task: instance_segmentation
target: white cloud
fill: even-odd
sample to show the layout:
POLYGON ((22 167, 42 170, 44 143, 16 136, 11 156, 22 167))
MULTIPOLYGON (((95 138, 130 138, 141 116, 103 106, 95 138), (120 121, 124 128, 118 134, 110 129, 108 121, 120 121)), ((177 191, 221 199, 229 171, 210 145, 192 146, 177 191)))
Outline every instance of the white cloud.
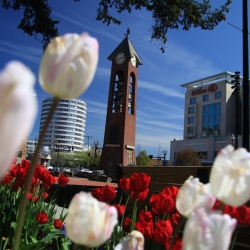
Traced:
POLYGON ((54 11, 53 10, 53 14, 71 23, 81 27, 87 30, 92 30, 90 31, 94 33, 94 32, 107 37, 115 41, 120 41, 117 37, 108 32, 106 32, 103 28, 102 30, 99 26, 95 25, 91 22, 90 21, 88 25, 83 24, 83 22, 76 21, 75 18, 77 15, 79 17, 77 18, 84 20, 85 23, 86 19, 83 18, 79 15, 73 11, 70 11, 73 13, 74 17, 74 18, 69 18, 69 17, 62 14, 58 12, 54 11))
POLYGON ((19 44, 11 43, 6 41, 0 40, 0 51, 19 57, 35 62, 40 62, 42 55, 42 50, 37 48, 25 46, 19 44))
POLYGON ((169 96, 175 97, 184 98, 184 96, 183 94, 176 91, 167 87, 158 84, 152 83, 147 81, 139 80, 139 82, 138 86, 141 88, 147 89, 148 90, 157 92, 164 95, 169 96))
MULTIPOLYGON (((183 46, 180 46, 178 43, 171 41, 169 42, 168 43, 168 48, 165 52, 164 60, 169 66, 178 65, 178 68, 183 70, 182 71, 184 72, 180 72, 184 80, 184 77, 187 81, 191 80, 194 80, 202 77, 212 75, 220 72, 221 70, 219 68, 215 67, 213 62, 205 58, 204 58, 199 54, 183 46)), ((184 82, 182 83, 185 83, 185 79, 184 82)))
POLYGON ((98 76, 107 77, 109 78, 110 76, 110 69, 108 68, 98 67, 96 73, 98 76))

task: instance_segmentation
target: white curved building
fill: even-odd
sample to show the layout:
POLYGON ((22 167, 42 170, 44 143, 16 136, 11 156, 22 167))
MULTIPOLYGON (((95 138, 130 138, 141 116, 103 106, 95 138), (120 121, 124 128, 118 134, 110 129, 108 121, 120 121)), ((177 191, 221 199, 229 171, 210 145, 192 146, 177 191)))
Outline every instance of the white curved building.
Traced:
MULTIPOLYGON (((71 100, 60 100, 55 112, 51 121, 44 140, 43 146, 49 146, 50 150, 59 147, 61 151, 71 151, 73 146, 73 151, 83 151, 84 145, 85 126, 86 122, 87 105, 84 101, 77 99, 71 100)), ((40 133, 45 121, 51 106, 53 99, 52 97, 43 100, 42 105, 40 124, 40 133)))

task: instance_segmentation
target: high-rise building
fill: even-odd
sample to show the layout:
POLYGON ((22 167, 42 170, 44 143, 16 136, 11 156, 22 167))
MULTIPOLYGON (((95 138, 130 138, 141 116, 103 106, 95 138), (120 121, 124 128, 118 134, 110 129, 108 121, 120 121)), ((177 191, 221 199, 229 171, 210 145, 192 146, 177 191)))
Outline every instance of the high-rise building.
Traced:
MULTIPOLYGON (((53 149, 58 148, 62 151, 83 151, 84 145, 85 126, 86 122, 87 105, 84 101, 77 99, 71 100, 60 100, 51 121, 45 137, 44 139, 43 146, 48 146, 53 152, 53 149)), ((40 124, 40 133, 45 121, 51 106, 53 99, 52 97, 43 100, 42 105, 40 124)))
POLYGON ((203 160, 212 162, 220 149, 229 144, 235 145, 237 140, 238 147, 242 145, 241 129, 241 120, 242 110, 241 97, 236 99, 236 94, 233 94, 234 90, 231 83, 233 74, 229 72, 225 72, 180 85, 186 89, 184 111, 184 123, 183 140, 178 140, 174 139, 170 144, 170 160, 171 164, 175 162, 178 152, 187 148, 191 148, 197 152, 197 157, 203 160), (236 115, 236 102, 238 99, 238 105, 237 118, 236 115))

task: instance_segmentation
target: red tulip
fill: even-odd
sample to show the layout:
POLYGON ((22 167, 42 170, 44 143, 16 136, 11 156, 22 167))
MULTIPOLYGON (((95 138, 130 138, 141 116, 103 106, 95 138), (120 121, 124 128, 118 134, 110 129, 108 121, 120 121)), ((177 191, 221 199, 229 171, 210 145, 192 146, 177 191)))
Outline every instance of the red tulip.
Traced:
POLYGON ((158 220, 156 224, 156 227, 154 231, 154 240, 158 243, 162 244, 166 244, 169 240, 173 232, 173 229, 171 224, 169 220, 158 220))
POLYGON ((150 181, 151 177, 144 173, 133 173, 130 178, 130 187, 131 191, 138 192, 142 192, 146 190, 148 188, 150 181))
POLYGON ((39 224, 46 224, 48 222, 49 218, 46 213, 45 211, 41 211, 43 212, 39 212, 36 216, 36 219, 39 224))
POLYGON ((116 189, 107 185, 105 186, 101 189, 100 199, 98 200, 105 202, 109 202, 113 200, 115 198, 116 194, 116 189))
POLYGON ((118 217, 120 217, 124 214, 125 210, 125 206, 124 205, 114 204, 112 205, 117 209, 118 215, 118 217))
POLYGON ((57 181, 60 186, 64 186, 67 185, 68 181, 69 183, 69 178, 66 176, 62 174, 61 174, 58 179, 57 181))
POLYGON ((131 198, 133 199, 137 199, 137 201, 141 201, 145 200, 148 194, 149 189, 147 187, 147 189, 141 192, 137 192, 139 193, 132 191, 131 194, 131 198))
POLYGON ((131 179, 127 178, 124 177, 120 179, 119 182, 119 188, 125 191, 130 190, 130 180, 131 179))
POLYGON ((54 227, 57 229, 61 229, 63 227, 63 223, 60 219, 56 219, 55 221, 54 219, 54 227))

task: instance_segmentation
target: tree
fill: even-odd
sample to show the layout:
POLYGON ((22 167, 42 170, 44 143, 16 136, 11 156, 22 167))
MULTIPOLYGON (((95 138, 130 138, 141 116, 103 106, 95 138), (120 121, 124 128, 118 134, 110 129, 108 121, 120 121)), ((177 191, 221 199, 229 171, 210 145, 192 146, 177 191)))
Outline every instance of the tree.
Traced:
POLYGON ((197 158, 197 152, 190 148, 185 148, 187 149, 178 152, 176 158, 175 165, 178 166, 202 166, 202 165, 201 161, 197 158))
MULTIPOLYGON (((152 13, 152 24, 150 29, 151 37, 151 41, 160 45, 160 49, 164 52, 164 46, 167 41, 166 35, 169 29, 177 29, 181 26, 183 30, 188 30, 192 27, 200 27, 205 30, 211 30, 221 22, 226 19, 226 15, 229 11, 228 7, 232 2, 232 0, 226 0, 225 4, 219 8, 211 9, 210 0, 204 0, 201 2, 197 0, 129 0, 99 0, 99 7, 97 10, 97 19, 108 25, 112 23, 120 25, 121 21, 112 16, 109 11, 113 8, 119 13, 126 11, 130 13, 133 9, 138 10, 145 9, 152 13)), ((58 30, 55 26, 59 24, 59 20, 53 20, 51 17, 51 9, 48 4, 48 0, 0 0, 3 8, 17 10, 24 9, 23 18, 18 27, 30 36, 34 36, 36 40, 38 35, 42 35, 42 42, 44 49, 49 41, 56 36, 58 36, 58 30)), ((81 0, 73 0, 76 2, 81 0)))
POLYGON ((57 158, 58 160, 58 166, 61 167, 70 167, 70 168, 74 167, 73 155, 68 153, 61 152, 60 151, 58 155, 58 152, 53 152, 51 155, 51 165, 53 166, 57 166, 57 158))
POLYGON ((136 165, 139 166, 150 166, 150 159, 145 150, 141 151, 140 151, 136 158, 136 165))
POLYGON ((53 20, 51 17, 51 9, 48 5, 48 0, 28 0, 30 1, 24 0, 0 0, 3 8, 8 9, 12 9, 15 11, 23 9, 23 17, 19 24, 17 28, 21 29, 24 32, 38 40, 39 40, 39 35, 41 36, 41 40, 44 50, 50 40, 59 35, 58 28, 55 27, 56 24, 59 24, 59 20, 53 20))

